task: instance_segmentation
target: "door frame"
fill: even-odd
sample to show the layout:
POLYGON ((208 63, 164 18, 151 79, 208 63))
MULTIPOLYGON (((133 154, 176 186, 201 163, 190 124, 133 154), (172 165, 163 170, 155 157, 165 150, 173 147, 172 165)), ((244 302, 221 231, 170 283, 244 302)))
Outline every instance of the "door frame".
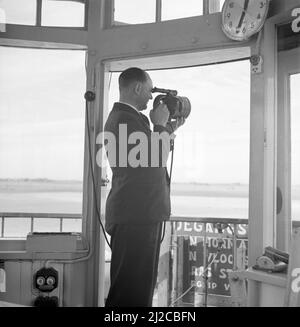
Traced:
POLYGON ((277 178, 278 188, 281 189, 282 197, 282 207, 281 211, 277 213, 277 248, 287 252, 289 251, 292 232, 291 187, 292 186, 291 173, 291 112, 290 108, 291 100, 290 76, 294 74, 300 74, 300 47, 292 50, 285 51, 278 54, 278 137, 277 143, 278 151, 277 163, 278 165, 277 178), (298 62, 296 58, 299 58, 298 62))
POLYGON ((261 55, 263 60, 262 73, 258 74, 252 74, 251 79, 251 119, 250 156, 250 175, 249 198, 249 266, 255 265, 257 257, 262 255, 266 246, 270 246, 277 247, 278 230, 276 213, 277 197, 277 178, 278 166, 277 157, 278 147, 277 143, 278 133, 277 123, 278 119, 277 86, 277 78, 278 74, 277 69, 278 60, 277 49, 277 25, 288 23, 293 21, 292 11, 295 7, 267 19, 262 34, 262 41, 251 48, 252 55, 257 54, 261 55))

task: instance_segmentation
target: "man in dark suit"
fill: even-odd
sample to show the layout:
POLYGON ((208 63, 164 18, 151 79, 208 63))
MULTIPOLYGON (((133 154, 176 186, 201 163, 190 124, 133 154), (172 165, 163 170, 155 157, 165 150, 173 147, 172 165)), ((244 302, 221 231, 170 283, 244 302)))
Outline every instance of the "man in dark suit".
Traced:
MULTIPOLYGON (((168 155, 163 155, 163 151, 169 151, 168 147, 170 139, 165 138, 158 150, 152 146, 151 140, 154 134, 169 136, 177 126, 168 122, 169 112, 165 104, 161 103, 149 113, 154 127, 154 132, 152 132, 148 118, 140 112, 147 108, 147 103, 152 97, 153 84, 149 75, 144 71, 138 68, 129 68, 122 73, 119 78, 120 101, 115 103, 106 122, 104 131, 115 136, 115 156, 107 155, 113 173, 112 180, 112 186, 106 202, 106 231, 111 235, 111 284, 106 303, 107 307, 142 306, 147 307, 152 306, 152 301, 157 275, 161 236, 162 222, 168 220, 170 216, 170 180, 165 166, 168 155), (129 139, 137 139, 136 135, 141 137, 137 145, 129 139), (132 151, 139 146, 139 151, 132 151), (159 161, 158 166, 152 163, 159 161), (125 130, 127 134, 121 135, 125 130)), ((179 124, 183 123, 182 119, 179 124)))

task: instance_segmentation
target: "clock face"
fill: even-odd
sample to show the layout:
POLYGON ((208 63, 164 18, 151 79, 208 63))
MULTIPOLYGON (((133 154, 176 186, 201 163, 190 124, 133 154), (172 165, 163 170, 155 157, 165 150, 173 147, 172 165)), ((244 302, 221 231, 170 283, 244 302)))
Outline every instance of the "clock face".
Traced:
POLYGON ((223 6, 222 13, 222 28, 225 34, 231 39, 240 41, 249 39, 253 35, 259 31, 262 27, 266 18, 268 12, 269 4, 269 0, 226 0, 223 6))

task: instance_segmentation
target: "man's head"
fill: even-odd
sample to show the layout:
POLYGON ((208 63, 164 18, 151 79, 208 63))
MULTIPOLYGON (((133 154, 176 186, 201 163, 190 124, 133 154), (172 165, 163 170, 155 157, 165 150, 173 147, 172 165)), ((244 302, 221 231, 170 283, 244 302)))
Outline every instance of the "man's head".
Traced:
POLYGON ((128 103, 136 107, 139 111, 147 109, 147 104, 150 99, 152 99, 152 95, 151 91, 153 87, 152 81, 148 73, 139 68, 134 67, 124 70, 119 77, 120 101, 128 103))

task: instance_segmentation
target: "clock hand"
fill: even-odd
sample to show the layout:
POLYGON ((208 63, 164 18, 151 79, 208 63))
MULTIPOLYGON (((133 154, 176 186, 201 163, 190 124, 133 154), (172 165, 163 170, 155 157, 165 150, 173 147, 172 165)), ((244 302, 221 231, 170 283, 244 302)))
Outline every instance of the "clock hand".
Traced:
POLYGON ((249 1, 251 0, 245 0, 245 2, 243 10, 239 23, 237 27, 237 31, 238 30, 241 28, 245 15, 249 5, 249 1))
POLYGON ((240 8, 241 10, 242 8, 242 10, 245 14, 249 16, 253 19, 257 19, 253 16, 254 15, 248 12, 250 11, 245 11, 245 9, 241 6, 238 4, 235 5, 240 8))
POLYGON ((246 12, 244 13, 253 19, 256 20, 256 18, 248 12, 246 12))
POLYGON ((237 29, 238 31, 241 27, 245 16, 245 12, 243 12, 240 19, 239 23, 237 27, 237 29))

